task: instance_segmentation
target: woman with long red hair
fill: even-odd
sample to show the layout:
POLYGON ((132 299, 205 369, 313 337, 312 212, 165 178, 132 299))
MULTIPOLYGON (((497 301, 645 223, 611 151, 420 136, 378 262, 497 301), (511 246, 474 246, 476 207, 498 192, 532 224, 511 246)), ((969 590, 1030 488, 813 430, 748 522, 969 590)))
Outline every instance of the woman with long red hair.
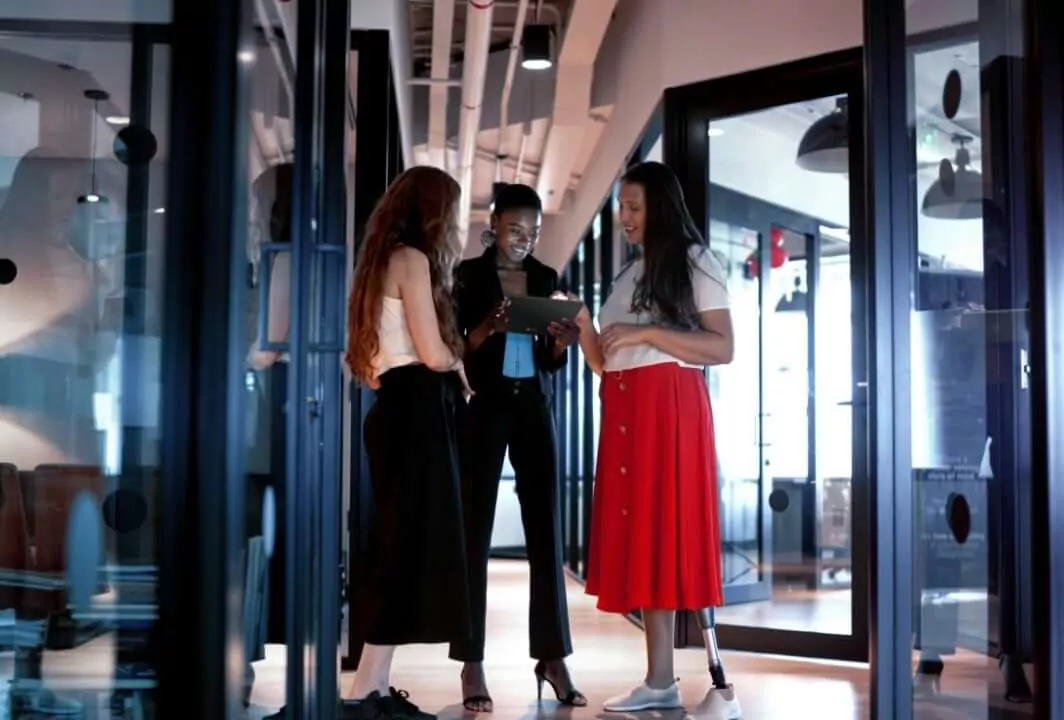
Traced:
POLYGON ((416 643, 449 643, 465 638, 471 630, 457 444, 458 425, 469 391, 462 363, 463 343, 456 327, 451 281, 462 250, 456 231, 456 211, 460 188, 448 174, 431 167, 414 167, 395 180, 372 213, 362 245, 349 302, 347 364, 358 381, 378 390, 363 430, 374 497, 368 557, 363 573, 353 579, 352 618, 365 642, 348 703, 344 718, 433 718, 408 701, 406 692, 390 687, 389 676, 395 646, 416 643))

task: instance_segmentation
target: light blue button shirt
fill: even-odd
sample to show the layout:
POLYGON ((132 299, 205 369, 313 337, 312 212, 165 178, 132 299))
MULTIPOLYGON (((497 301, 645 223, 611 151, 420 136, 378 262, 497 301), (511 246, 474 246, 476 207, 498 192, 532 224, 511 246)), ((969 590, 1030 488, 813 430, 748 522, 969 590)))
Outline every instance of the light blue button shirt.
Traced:
POLYGON ((526 334, 507 333, 503 363, 503 376, 512 379, 525 379, 534 377, 536 372, 534 354, 534 336, 526 334))

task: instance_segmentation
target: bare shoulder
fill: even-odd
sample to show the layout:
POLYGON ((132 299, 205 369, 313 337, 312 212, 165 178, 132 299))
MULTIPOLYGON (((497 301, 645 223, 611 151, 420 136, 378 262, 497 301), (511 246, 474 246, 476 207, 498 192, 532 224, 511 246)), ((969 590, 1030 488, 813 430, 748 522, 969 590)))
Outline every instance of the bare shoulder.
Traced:
POLYGON ((389 274, 395 279, 404 278, 419 277, 429 273, 429 259, 421 250, 407 246, 400 246, 393 253, 389 262, 389 274))

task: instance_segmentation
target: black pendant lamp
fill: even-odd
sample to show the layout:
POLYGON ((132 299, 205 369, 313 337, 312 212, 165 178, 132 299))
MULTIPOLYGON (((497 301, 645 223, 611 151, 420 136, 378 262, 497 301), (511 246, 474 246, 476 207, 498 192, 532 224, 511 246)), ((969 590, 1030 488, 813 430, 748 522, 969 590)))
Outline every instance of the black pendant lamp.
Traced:
POLYGON ((943 159, 939 166, 939 176, 930 186, 924 196, 922 203, 922 214, 930 218, 952 220, 979 219, 983 213, 983 179, 980 172, 970 169, 971 158, 966 145, 973 138, 956 134, 952 140, 958 147, 953 165, 948 159, 943 159))
POLYGON ((93 102, 91 141, 91 176, 89 192, 77 198, 77 204, 98 204, 107 202, 107 197, 97 192, 96 173, 97 127, 99 102, 109 100, 109 94, 105 91, 97 89, 89 89, 84 92, 85 97, 93 102))
POLYGON ((813 172, 843 174, 849 172, 848 141, 848 111, 846 98, 838 98, 834 111, 820 118, 807 129, 799 144, 796 161, 799 167, 813 172))
POLYGON ((545 24, 529 24, 524 28, 522 38, 522 67, 527 70, 538 71, 547 70, 553 66, 553 35, 552 26, 545 24))

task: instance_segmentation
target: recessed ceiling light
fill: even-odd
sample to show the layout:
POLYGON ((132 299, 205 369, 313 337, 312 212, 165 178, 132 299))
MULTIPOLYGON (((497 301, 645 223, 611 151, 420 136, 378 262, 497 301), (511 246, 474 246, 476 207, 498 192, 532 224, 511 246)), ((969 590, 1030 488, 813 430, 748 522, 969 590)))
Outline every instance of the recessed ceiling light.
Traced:
POLYGON ((164 207, 159 207, 154 210, 154 214, 160 215, 165 214, 166 211, 164 207))
POLYGON ((722 128, 715 126, 710 126, 708 129, 708 137, 718 137, 724 134, 724 130, 722 128))
POLYGON ((105 119, 108 124, 119 126, 130 125, 130 118, 126 116, 121 116, 113 115, 111 116, 107 116, 105 119))
POLYGON ((553 64, 550 60, 542 59, 527 59, 522 61, 522 67, 527 70, 531 70, 535 71, 544 70, 551 68, 553 64))

